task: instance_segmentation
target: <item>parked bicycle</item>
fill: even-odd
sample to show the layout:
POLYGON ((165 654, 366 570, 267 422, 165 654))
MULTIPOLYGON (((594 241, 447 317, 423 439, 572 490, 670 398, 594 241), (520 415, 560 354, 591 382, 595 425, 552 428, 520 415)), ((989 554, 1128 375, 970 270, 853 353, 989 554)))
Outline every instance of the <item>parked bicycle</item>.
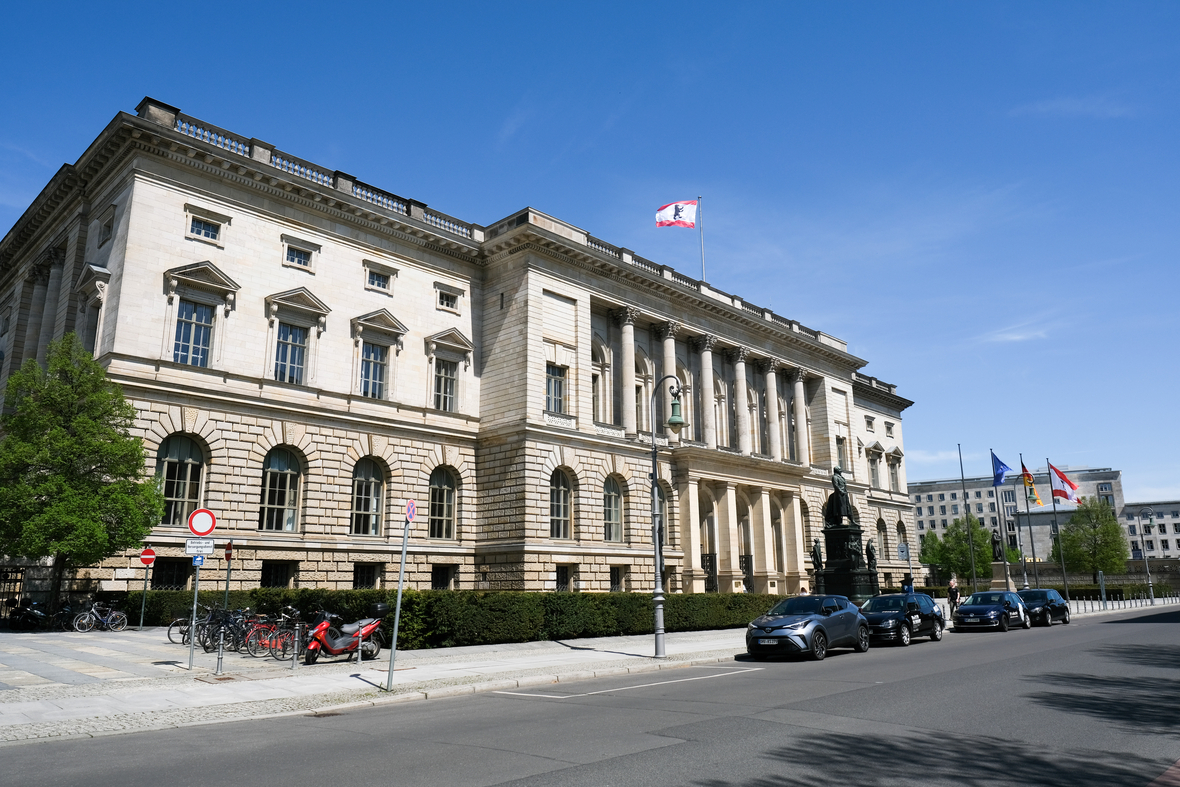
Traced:
POLYGON ((70 631, 74 630, 73 623, 76 613, 68 603, 63 604, 55 613, 50 614, 43 608, 39 602, 31 602, 26 599, 15 606, 10 613, 8 619, 9 627, 14 630, 55 630, 70 631))
POLYGON ((87 632, 95 629, 106 630, 117 632, 125 630, 128 624, 128 618, 126 614, 111 607, 104 607, 97 602, 93 602, 90 609, 77 615, 73 621, 73 626, 76 631, 87 632))

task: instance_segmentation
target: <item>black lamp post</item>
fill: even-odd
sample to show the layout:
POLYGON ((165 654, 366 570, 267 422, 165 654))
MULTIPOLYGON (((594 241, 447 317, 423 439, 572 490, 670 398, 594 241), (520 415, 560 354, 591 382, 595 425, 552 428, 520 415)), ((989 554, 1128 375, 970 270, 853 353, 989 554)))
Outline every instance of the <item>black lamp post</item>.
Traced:
POLYGON ((669 390, 672 397, 671 414, 665 426, 678 435, 685 422, 682 416, 679 397, 681 390, 676 375, 666 375, 658 380, 653 387, 650 404, 651 448, 652 463, 650 479, 652 530, 654 549, 654 598, 655 658, 665 658, 664 601, 663 578, 662 533, 664 529, 659 510, 658 497, 658 461, 656 437, 656 397, 660 394, 663 383, 669 380, 674 381, 669 390))

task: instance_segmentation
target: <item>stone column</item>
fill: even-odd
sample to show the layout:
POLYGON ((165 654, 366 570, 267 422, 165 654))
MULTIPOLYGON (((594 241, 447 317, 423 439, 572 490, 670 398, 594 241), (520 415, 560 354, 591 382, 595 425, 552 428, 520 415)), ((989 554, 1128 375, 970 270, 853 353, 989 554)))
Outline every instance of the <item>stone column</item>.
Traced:
POLYGON ((744 576, 739 564, 739 557, 741 553, 741 543, 738 525, 736 493, 732 484, 725 481, 717 481, 713 486, 717 499, 715 514, 718 542, 718 591, 724 593, 742 591, 744 576))
POLYGON ((806 467, 810 466, 810 448, 807 419, 804 384, 806 376, 802 369, 796 369, 792 375, 793 391, 793 404, 795 423, 795 441, 797 454, 796 459, 806 467))
POLYGON ((623 425, 626 437, 635 437, 637 433, 637 419, 635 393, 635 357, 634 324, 639 315, 639 310, 631 306, 616 310, 614 317, 621 327, 621 397, 623 425))
POLYGON ((700 536, 699 492, 697 479, 690 477, 680 490, 680 506, 681 544, 684 555, 683 574, 685 592, 704 593, 704 574, 702 570, 700 556, 703 549, 700 536))
MULTIPOLYGON (((680 328, 678 323, 670 321, 660 326, 658 330, 662 341, 663 367, 663 372, 661 376, 676 375, 675 337, 680 328)), ((661 384, 664 405, 663 412, 663 417, 665 421, 670 417, 672 397, 670 393, 673 381, 667 381, 661 384)), ((665 429, 666 436, 670 444, 676 443, 679 439, 678 435, 669 429, 665 429)))
POLYGON ((22 359, 36 358, 43 315, 47 307, 46 298, 49 280, 49 271, 43 268, 38 268, 32 272, 33 288, 29 311, 24 315, 25 333, 21 355, 22 359))
POLYGON ((735 382, 734 391, 735 425, 737 433, 736 445, 742 455, 750 455, 751 447, 749 401, 746 373, 746 360, 749 350, 741 346, 731 351, 730 357, 734 366, 735 382))
POLYGON ((759 492, 751 512, 751 521, 754 562, 755 587, 752 592, 775 594, 781 591, 778 587, 775 552, 776 548, 770 499, 768 489, 762 488, 759 492), (768 586, 771 581, 775 582, 775 588, 768 586))
POLYGON ((781 461, 783 457, 783 450, 779 428, 778 388, 777 379, 778 362, 774 359, 770 359, 765 362, 766 409, 767 435, 770 455, 774 461, 781 461))
MULTIPOLYGON (((807 570, 810 565, 808 557, 811 547, 807 540, 804 528, 799 494, 792 494, 791 499, 784 512, 786 521, 783 522, 785 560, 784 569, 788 593, 797 593, 801 584, 807 582, 807 570)), ((810 590, 814 592, 815 588, 811 586, 810 590)))
POLYGON ((50 262, 49 273, 49 279, 46 291, 45 301, 38 338, 36 357, 39 364, 44 365, 46 361, 48 346, 53 337, 57 314, 57 309, 63 273, 64 262, 50 262))
POLYGON ((698 341, 702 374, 700 384, 701 419, 703 428, 703 436, 707 447, 715 449, 717 445, 716 429, 714 413, 714 381, 712 355, 712 350, 716 343, 718 337, 707 335, 701 337, 698 341))

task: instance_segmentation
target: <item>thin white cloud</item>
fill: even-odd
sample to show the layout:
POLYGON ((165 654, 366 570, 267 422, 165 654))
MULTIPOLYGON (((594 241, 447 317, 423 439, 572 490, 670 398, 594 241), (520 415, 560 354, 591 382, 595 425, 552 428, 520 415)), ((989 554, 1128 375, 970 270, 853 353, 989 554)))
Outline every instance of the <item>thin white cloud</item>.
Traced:
POLYGON ((980 343, 1017 343, 1048 338, 1051 330, 1058 326, 1057 321, 1052 319, 1046 314, 1032 319, 1004 327, 998 328, 975 337, 973 342, 980 343))
POLYGON ((1135 114, 1132 107, 1107 96, 1086 96, 1084 97, 1062 97, 1031 102, 1014 107, 1010 112, 1011 115, 1022 116, 1087 117, 1101 119, 1129 117, 1135 114))

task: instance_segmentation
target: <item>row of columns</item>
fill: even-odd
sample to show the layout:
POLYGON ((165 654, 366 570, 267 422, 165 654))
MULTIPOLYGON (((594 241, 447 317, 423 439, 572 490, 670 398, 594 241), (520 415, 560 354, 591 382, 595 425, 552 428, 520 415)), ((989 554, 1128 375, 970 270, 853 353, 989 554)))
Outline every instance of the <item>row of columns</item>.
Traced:
MULTIPOLYGON (((622 423, 626 436, 633 437, 637 434, 637 416, 635 395, 635 357, 634 324, 641 314, 636 307, 625 307, 614 312, 621 329, 621 347, 622 423)), ((704 441, 709 448, 717 448, 717 428, 712 402, 714 386, 713 350, 718 340, 716 336, 704 335, 694 341, 702 369, 700 417, 704 441)), ((737 446, 741 454, 750 455, 751 449, 746 363, 749 355, 748 348, 738 347, 731 352, 735 375, 735 407, 737 427, 737 446)), ((777 371, 782 364, 778 360, 772 358, 762 361, 766 367, 765 381, 770 455, 776 461, 783 460, 784 450, 777 427, 779 417, 777 371)), ((792 374, 796 449, 798 461, 806 465, 810 455, 805 402, 805 371, 797 367, 792 374)), ((679 323, 668 321, 657 328, 662 343, 663 355, 662 376, 676 374, 675 340, 682 327, 679 323)), ((672 399, 669 386, 663 386, 664 413, 669 413, 672 399)), ((669 443, 677 442, 678 436, 668 434, 669 443)), ((653 436, 656 430, 652 423, 653 436)))

